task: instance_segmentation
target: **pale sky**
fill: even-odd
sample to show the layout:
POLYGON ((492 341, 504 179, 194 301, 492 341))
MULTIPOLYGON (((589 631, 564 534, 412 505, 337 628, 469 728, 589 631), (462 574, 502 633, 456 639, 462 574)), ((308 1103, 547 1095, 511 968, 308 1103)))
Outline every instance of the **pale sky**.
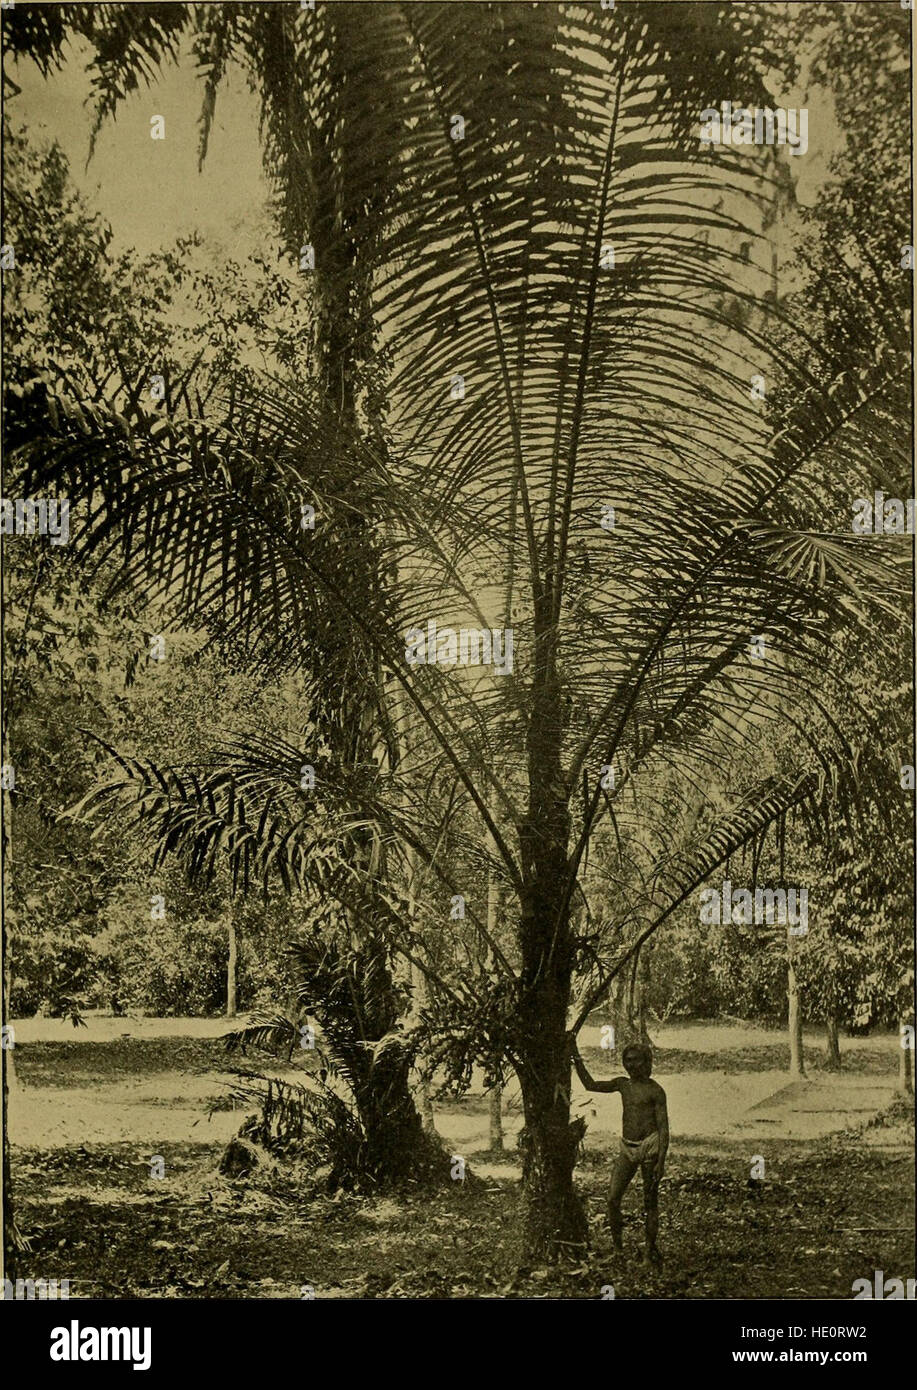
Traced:
POLYGON ((113 226, 116 252, 135 245, 142 252, 153 251, 196 228, 236 257, 247 253, 257 228, 264 226, 263 211, 270 191, 263 174, 258 128, 258 101, 248 90, 239 69, 231 69, 219 92, 208 154, 201 174, 196 166, 202 87, 190 58, 166 67, 160 80, 121 103, 115 118, 102 125, 92 163, 85 169, 93 115, 83 50, 73 45, 73 60, 46 81, 30 61, 10 67, 22 93, 7 100, 5 109, 13 125, 25 125, 31 135, 58 141, 69 159, 73 183, 113 226), (152 140, 150 118, 156 114, 165 117, 165 140, 152 140))
MULTIPOLYGON (((106 121, 99 135, 92 164, 85 170, 92 120, 89 77, 84 69, 91 50, 79 39, 70 46, 71 60, 47 81, 29 61, 11 67, 22 93, 7 100, 6 109, 13 124, 25 124, 30 133, 58 141, 69 158, 73 183, 113 226, 116 252, 133 245, 144 254, 168 245, 179 235, 197 229, 231 256, 242 259, 271 224, 263 215, 270 189, 263 173, 258 127, 258 103, 238 69, 231 67, 219 91, 208 155, 201 174, 196 167, 202 87, 186 44, 179 63, 167 65, 158 81, 121 103, 115 119, 106 121), (150 139, 150 117, 165 117, 165 140, 150 139)), ((816 202, 828 155, 841 144, 829 92, 809 93, 809 149, 806 157, 789 160, 801 203, 816 202)), ((804 105, 803 91, 779 95, 781 105, 804 105)))

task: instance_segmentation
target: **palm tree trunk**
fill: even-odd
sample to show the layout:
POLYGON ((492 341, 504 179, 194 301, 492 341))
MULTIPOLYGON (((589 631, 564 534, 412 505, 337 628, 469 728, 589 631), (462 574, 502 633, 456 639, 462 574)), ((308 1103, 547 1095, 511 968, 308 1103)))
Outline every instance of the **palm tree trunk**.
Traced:
POLYGON ((572 973, 573 945, 570 909, 564 893, 569 870, 568 846, 570 821, 561 769, 562 702, 554 669, 551 627, 543 612, 536 614, 536 678, 528 737, 529 813, 520 830, 523 883, 519 936, 522 960, 517 1053, 525 1126, 520 1140, 523 1153, 523 1256, 530 1260, 555 1259, 585 1246, 588 1230, 584 1206, 573 1184, 574 1163, 586 1124, 570 1120, 571 1061, 566 1035, 572 973))
MULTIPOLYGON (((502 1152, 504 1148, 504 1140, 502 1118, 502 1087, 497 1081, 491 1089, 489 1095, 489 1149, 493 1152, 502 1152)), ((488 875, 487 914, 486 922, 488 935, 491 940, 495 939, 498 928, 499 900, 499 886, 492 869, 488 875)), ((487 843, 495 854, 492 837, 488 834, 487 843)), ((508 616, 505 621, 505 626, 510 625, 508 616)), ((507 596, 507 614, 510 600, 507 596)))
POLYGON ((382 1051, 355 1080, 353 1087, 355 1101, 366 1138, 365 1169, 377 1181, 385 1183, 415 1177, 429 1168, 432 1149, 423 1139, 422 1123, 409 1088, 410 1061, 402 1049, 392 1047, 382 1051))
MULTIPOLYGON (((348 200, 359 196, 341 165, 340 131, 332 124, 311 129, 309 143, 311 167, 301 170, 314 184, 317 195, 310 231, 315 250, 315 271, 311 278, 315 329, 315 368, 328 406, 356 439, 364 430, 356 400, 356 380, 372 341, 371 286, 354 243, 344 230, 354 221, 355 207, 348 200)), ((423 1125, 410 1088, 411 1062, 401 1049, 387 1048, 359 1081, 355 1098, 370 1150, 370 1167, 382 1180, 404 1177, 426 1164, 431 1144, 417 1141, 423 1125)), ((382 673, 370 649, 362 651, 362 664, 349 648, 343 654, 342 681, 351 682, 354 670, 375 668, 374 701, 368 698, 368 688, 356 688, 345 698, 339 726, 331 736, 342 758, 353 765, 368 765, 377 751, 379 703, 384 699, 382 673)), ((385 943, 368 937, 363 923, 353 921, 353 936, 365 944, 366 958, 384 1015, 392 1021, 398 1015, 399 999, 385 943)), ((368 867, 376 862, 377 835, 373 828, 364 835, 360 851, 368 867)), ((357 508, 351 523, 356 548, 365 543, 368 523, 357 508)), ((338 83, 339 49, 331 43, 328 82, 338 83)), ((432 1131, 432 1106, 427 1092, 424 1117, 432 1131)), ((350 91, 341 81, 338 89, 345 99, 350 91)), ((300 132, 294 137, 299 149, 300 132)))
MULTIPOLYGON (((355 1078, 353 1088, 355 1101, 366 1137, 365 1167, 381 1182, 395 1181, 429 1169, 430 1145, 422 1142, 423 1125, 411 1089, 412 1058, 403 1047, 384 1048, 375 1058, 369 1050, 365 1051, 366 1066, 355 1078)), ((355 986, 363 995, 363 1007, 355 1021, 358 1029, 362 1025, 364 1043, 376 1042, 390 1032, 399 1016, 401 1006, 387 942, 371 932, 353 915, 349 914, 352 938, 361 941, 360 964, 355 986)), ((374 855, 368 841, 362 847, 368 869, 374 855)))
MULTIPOLYGON (((570 1123, 570 1057, 565 1038, 570 992, 569 930, 561 922, 553 952, 550 947, 559 905, 551 892, 550 879, 538 873, 527 895, 522 922, 524 999, 520 1010, 519 1071, 525 1122, 521 1142, 523 1154, 523 1251, 528 1260, 554 1259, 586 1244, 587 1228, 584 1208, 572 1182, 577 1149, 585 1128, 583 1120, 570 1123)), ((546 851, 536 862, 542 868, 551 857, 546 851)))

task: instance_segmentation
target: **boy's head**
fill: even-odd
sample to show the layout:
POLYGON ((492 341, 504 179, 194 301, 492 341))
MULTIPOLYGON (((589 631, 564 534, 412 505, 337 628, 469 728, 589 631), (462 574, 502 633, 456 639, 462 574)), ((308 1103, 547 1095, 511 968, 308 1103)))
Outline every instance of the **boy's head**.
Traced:
POLYGON ((635 1080, 644 1080, 650 1077, 652 1069, 652 1056, 649 1048, 642 1044, 634 1043, 626 1046, 623 1052, 622 1060, 624 1067, 630 1077, 635 1080))

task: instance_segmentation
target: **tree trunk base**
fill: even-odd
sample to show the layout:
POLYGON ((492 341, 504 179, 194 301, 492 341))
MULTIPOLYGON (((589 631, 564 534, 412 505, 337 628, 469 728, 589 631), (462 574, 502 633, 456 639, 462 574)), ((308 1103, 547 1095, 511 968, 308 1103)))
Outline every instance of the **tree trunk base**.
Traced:
POLYGON ((232 1138, 224 1151, 219 1167, 219 1172, 226 1177, 237 1178, 246 1176, 263 1164, 268 1157, 267 1152, 242 1134, 238 1134, 232 1138))
POLYGON ((581 1118, 576 1121, 527 1127, 520 1136, 520 1148, 523 1154, 523 1225, 522 1234, 524 1258, 529 1262, 556 1262, 566 1259, 580 1259, 588 1247, 588 1224, 584 1203, 573 1182, 573 1173, 578 1148, 586 1130, 586 1121, 581 1118))
POLYGON ((842 1069, 842 1061, 839 1043, 839 1033, 836 1018, 829 1016, 826 1021, 826 1055, 825 1068, 830 1071, 837 1071, 842 1069))

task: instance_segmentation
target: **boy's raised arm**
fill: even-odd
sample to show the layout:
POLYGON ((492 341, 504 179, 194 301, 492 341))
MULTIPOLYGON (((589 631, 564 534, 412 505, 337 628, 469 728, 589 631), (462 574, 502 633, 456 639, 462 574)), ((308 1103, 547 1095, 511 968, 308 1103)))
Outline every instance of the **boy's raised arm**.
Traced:
POLYGON ((588 1090, 596 1092, 614 1092, 619 1090, 620 1078, 604 1081, 600 1081, 593 1078, 587 1069, 578 1051, 575 1034, 568 1034, 570 1041, 571 1054, 575 1070, 582 1085, 588 1090))

